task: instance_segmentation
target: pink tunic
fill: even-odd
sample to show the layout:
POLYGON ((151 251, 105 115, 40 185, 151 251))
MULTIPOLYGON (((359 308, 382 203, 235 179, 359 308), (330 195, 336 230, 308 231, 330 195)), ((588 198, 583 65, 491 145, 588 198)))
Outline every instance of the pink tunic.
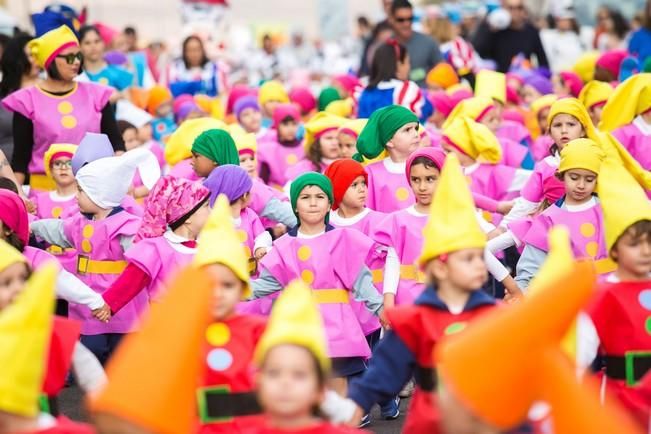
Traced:
POLYGON ((415 202, 413 192, 409 184, 405 173, 392 173, 388 171, 385 165, 385 159, 368 165, 366 168, 368 175, 368 189, 367 206, 372 209, 384 213, 389 213, 409 207, 415 202))
MULTIPOLYGON (((305 151, 302 144, 292 147, 282 145, 274 139, 259 144, 257 155, 259 164, 266 163, 269 167, 270 172, 269 185, 274 186, 284 187, 287 182, 292 179, 288 174, 289 169, 290 169, 305 158, 305 151)), ((274 130, 270 130, 269 134, 277 135, 274 130)))
MULTIPOLYGON (((78 252, 78 269, 76 273, 81 280, 95 291, 100 294, 107 290, 123 270, 126 265, 125 255, 120 242, 121 237, 134 236, 140 225, 141 219, 124 211, 120 211, 102 220, 91 220, 79 213, 64 221, 64 235, 78 252), (98 261, 97 266, 104 267, 111 264, 111 273, 94 272, 90 271, 94 266, 92 261, 98 261)), ((69 309, 69 317, 82 322, 81 334, 92 335, 108 333, 127 333, 133 331, 136 326, 139 315, 147 306, 147 295, 143 290, 107 323, 97 321, 86 306, 71 303, 69 309)))
POLYGON ((167 278, 175 273, 179 269, 189 264, 194 256, 196 249, 179 245, 175 248, 169 240, 162 236, 153 238, 144 239, 133 245, 124 255, 127 261, 137 266, 149 276, 150 282, 146 290, 147 298, 151 301, 157 301, 164 288, 165 284, 167 278))
MULTIPOLYGON (((303 159, 293 166, 287 169, 286 172, 288 182, 292 181, 301 175, 305 173, 310 172, 317 171, 313 162, 303 159)), ((329 165, 322 162, 319 165, 318 173, 324 173, 328 166, 329 165)))
POLYGON ((538 203, 542 201, 544 197, 544 193, 543 184, 546 179, 554 175, 558 167, 558 159, 551 156, 548 156, 536 164, 531 176, 521 191, 521 197, 530 202, 538 203))
POLYGON ((191 159, 185 159, 178 163, 169 171, 169 175, 174 177, 186 179, 192 181, 197 181, 201 179, 194 171, 191 165, 191 159))
POLYGON ((47 252, 40 249, 29 246, 26 246, 23 252, 23 254, 27 260, 32 270, 37 270, 44 264, 49 261, 56 261, 56 258, 47 252))
POLYGON ((265 228, 274 228, 278 222, 262 217, 261 214, 269 201, 274 198, 280 201, 288 201, 288 199, 282 192, 267 185, 259 178, 252 178, 252 187, 250 191, 250 200, 249 207, 259 216, 262 223, 265 228))
POLYGON ((524 144, 530 144, 532 139, 531 138, 531 134, 527 128, 520 123, 508 120, 503 120, 501 124, 496 133, 496 135, 500 140, 503 138, 511 139, 517 143, 524 144))
POLYGON ((550 149, 554 142, 550 136, 546 135, 541 135, 533 142, 530 149, 533 157, 536 162, 538 162, 542 160, 546 157, 550 155, 550 149))
POLYGON ((323 318, 328 341, 328 355, 333 358, 342 357, 367 357, 371 354, 362 329, 350 303, 351 292, 360 272, 377 254, 378 245, 355 229, 332 229, 315 238, 304 239, 287 234, 276 240, 274 247, 262 260, 261 268, 269 273, 285 287, 293 280, 299 278, 311 285, 319 303, 319 308, 323 318))
POLYGON ((427 222, 428 216, 413 215, 413 207, 389 214, 384 220, 373 235, 373 239, 380 244, 394 248, 400 261, 400 279, 396 295, 396 305, 413 304, 414 300, 425 290, 425 279, 417 262, 422 250, 423 240, 423 230, 427 222))
MULTIPOLYGON (((52 218, 65 219, 79 213, 77 201, 75 195, 67 199, 63 200, 57 196, 55 196, 55 192, 40 192, 35 197, 38 219, 48 219, 52 218)), ((50 245, 47 249, 50 254, 54 255, 64 269, 72 273, 76 273, 76 252, 74 248, 70 248, 64 249, 58 246, 50 245)))
POLYGON ((503 157, 501 163, 507 166, 517 168, 521 167, 522 163, 527 155, 528 150, 526 146, 507 138, 500 138, 499 141, 502 147, 503 153, 503 157))
POLYGON ((79 144, 82 139, 87 132, 100 133, 101 112, 107 104, 112 93, 112 89, 95 83, 85 82, 76 82, 75 89, 65 96, 54 96, 46 93, 36 86, 32 86, 16 91, 5 98, 2 102, 6 109, 22 114, 33 122, 34 145, 28 169, 30 174, 44 174, 43 160, 45 152, 52 143, 64 143, 79 144))
MULTIPOLYGON (((473 193, 481 195, 497 201, 510 200, 518 197, 518 192, 510 192, 509 189, 514 179, 517 168, 507 166, 500 164, 493 165, 489 164, 479 164, 468 176, 470 180, 470 186, 473 193)), ((501 221, 502 216, 498 213, 492 213, 484 212, 484 219, 496 225, 501 221)))
POLYGON ((251 209, 247 207, 242 210, 240 214, 240 222, 237 226, 237 233, 243 243, 246 253, 249 258, 253 257, 255 241, 256 237, 265 232, 265 229, 256 213, 251 209))
POLYGON ((632 123, 615 130, 612 134, 629 152, 640 164, 645 170, 651 170, 651 135, 646 135, 634 124, 632 123))

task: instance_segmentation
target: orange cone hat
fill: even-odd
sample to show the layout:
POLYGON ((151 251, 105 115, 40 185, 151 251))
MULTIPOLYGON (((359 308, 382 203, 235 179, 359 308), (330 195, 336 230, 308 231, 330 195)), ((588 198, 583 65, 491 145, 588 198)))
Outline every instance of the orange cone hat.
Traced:
POLYGON ((184 434, 193 432, 196 421, 196 395, 197 383, 202 371, 201 350, 203 334, 209 323, 210 280, 201 270, 187 269, 176 277, 162 302, 154 306, 141 331, 127 337, 110 362, 107 369, 108 383, 104 389, 90 399, 90 410, 96 414, 113 416, 129 422, 145 431, 163 434, 184 434))
MULTIPOLYGON (((545 281, 545 286, 516 305, 494 311, 467 328, 463 333, 442 342, 435 351, 439 376, 447 390, 477 416, 487 423, 501 429, 510 429, 525 421, 533 402, 544 401, 550 403, 555 434, 637 433, 634 426, 619 409, 601 407, 598 400, 600 394, 591 392, 577 382, 575 367, 561 349, 560 342, 581 308, 588 302, 593 292, 595 272, 591 263, 583 262, 558 271, 555 277, 545 281)), ((563 237, 565 245, 569 245, 569 237, 565 229, 553 229, 554 245, 559 245, 558 237, 563 237)), ((550 255, 555 255, 552 247, 550 255)))

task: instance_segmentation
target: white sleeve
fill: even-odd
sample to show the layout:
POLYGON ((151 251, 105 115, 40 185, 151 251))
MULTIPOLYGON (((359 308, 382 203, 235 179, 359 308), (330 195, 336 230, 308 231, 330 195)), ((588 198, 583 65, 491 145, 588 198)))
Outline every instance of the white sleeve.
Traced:
POLYGON ((74 374, 81 389, 87 393, 96 391, 105 385, 107 381, 107 377, 102 366, 93 353, 80 342, 77 342, 73 351, 72 364, 72 369, 74 374))
POLYGON ((265 248, 268 252, 272 247, 272 238, 269 232, 265 230, 258 235, 255 239, 253 253, 259 248, 265 248))
POLYGON ((502 251, 514 245, 517 245, 517 242, 511 231, 507 231, 492 239, 487 242, 487 250, 494 254, 498 252, 502 251))
POLYGON ((532 212, 536 209, 539 204, 538 202, 531 202, 519 196, 515 201, 514 205, 510 212, 501 220, 499 226, 506 228, 508 223, 528 216, 532 212))
POLYGON ((585 312, 580 312, 576 321, 576 361, 578 369, 587 369, 595 359, 600 345, 600 340, 594 324, 589 316, 585 312))
POLYGON ((475 214, 477 218, 477 220, 481 228, 484 233, 488 233, 495 229, 495 226, 491 223, 484 219, 481 211, 477 210, 475 214))
POLYGON ((388 247, 385 266, 383 284, 383 293, 396 294, 400 278, 400 262, 397 253, 393 247, 388 247))
POLYGON ((515 175, 510 186, 508 190, 510 192, 518 192, 522 190, 522 189, 528 181, 534 171, 523 169, 516 169, 515 175))
POLYGON ((94 291, 73 274, 65 270, 61 269, 58 274, 56 282, 56 295, 64 300, 78 304, 85 305, 91 310, 98 309, 104 305, 105 303, 100 294, 94 291))
POLYGON ((487 268, 489 272, 496 280, 500 282, 504 280, 510 273, 502 263, 487 249, 484 251, 484 256, 487 268))

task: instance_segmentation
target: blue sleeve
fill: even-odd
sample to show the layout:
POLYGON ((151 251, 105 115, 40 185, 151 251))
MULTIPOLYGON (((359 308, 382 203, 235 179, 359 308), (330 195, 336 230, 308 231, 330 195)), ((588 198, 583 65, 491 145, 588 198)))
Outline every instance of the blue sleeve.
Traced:
POLYGON ((389 331, 376 347, 368 368, 360 378, 353 380, 349 387, 348 396, 367 413, 375 403, 386 401, 396 396, 413 375, 415 364, 415 357, 395 332, 389 331))
POLYGON ((120 68, 116 68, 115 73, 115 86, 120 92, 130 87, 133 83, 134 77, 132 73, 124 69, 120 68))
POLYGON ((535 161, 532 156, 531 152, 528 150, 526 155, 525 156, 525 157, 521 163, 521 168, 528 170, 533 170, 535 165, 535 161))
POLYGON ((423 95, 422 97, 424 101, 424 104, 421 111, 421 116, 420 121, 423 125, 424 124, 426 123, 428 118, 433 114, 434 110, 432 103, 431 103, 427 97, 425 97, 425 93, 423 90, 423 95))
POLYGON ((639 55, 639 44, 641 33, 640 29, 639 31, 634 32, 629 42, 628 50, 631 54, 640 56, 639 55))

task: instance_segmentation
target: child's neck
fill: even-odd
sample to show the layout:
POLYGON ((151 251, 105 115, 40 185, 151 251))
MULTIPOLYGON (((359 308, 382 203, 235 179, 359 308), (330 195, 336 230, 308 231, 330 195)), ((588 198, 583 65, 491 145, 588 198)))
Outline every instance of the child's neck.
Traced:
POLYGON ((651 125, 651 111, 648 111, 640 115, 642 119, 646 123, 649 125, 651 125))
POLYGON ((110 209, 102 209, 99 211, 93 214, 93 220, 97 220, 96 221, 105 219, 110 215, 113 210, 113 208, 108 208, 110 209))
POLYGON ((192 232, 187 225, 182 225, 172 231, 174 234, 182 238, 189 240, 196 240, 198 234, 193 234, 192 232))
POLYGON ((285 415, 277 416, 269 413, 269 419, 270 423, 274 428, 287 429, 296 429, 309 427, 315 425, 319 423, 319 419, 315 418, 310 412, 305 412, 304 414, 298 415, 294 415, 290 417, 285 415))
POLYGON ((430 205, 421 204, 420 202, 416 202, 415 206, 414 204, 414 209, 418 212, 422 214, 427 214, 429 213, 430 205))
POLYGON ((472 292, 458 287, 446 281, 439 283, 437 287, 437 292, 440 299, 449 307, 461 307, 465 306, 472 292))
POLYGON ((592 199, 592 194, 585 199, 581 201, 579 201, 575 200, 568 196, 565 197, 565 204, 569 206, 578 206, 583 205, 591 201, 592 199))
POLYGON ((409 157, 409 155, 408 154, 404 155, 400 152, 396 151, 396 150, 391 148, 387 148, 387 152, 392 162, 397 163, 402 163, 406 162, 409 157))
POLYGON ((241 213, 243 209, 243 207, 240 201, 239 200, 233 204, 231 204, 231 209, 232 217, 235 219, 240 218, 241 213))
POLYGON ((66 185, 56 184, 56 192, 59 196, 64 197, 71 196, 75 194, 77 190, 77 186, 74 182, 72 184, 66 185))
POLYGON ((325 231, 326 227, 325 223, 311 224, 301 222, 298 230, 301 234, 306 235, 317 235, 325 231))
POLYGON ((95 61, 91 61, 87 59, 84 60, 84 69, 92 73, 96 73, 103 69, 106 65, 106 62, 102 59, 101 58, 95 61))
POLYGON ((362 212, 363 212, 365 208, 363 207, 356 207, 358 206, 353 207, 349 206, 342 202, 339 206, 337 213, 340 217, 345 218, 351 218, 356 216, 362 212))
POLYGON ((644 274, 640 274, 633 271, 620 266, 616 269, 615 274, 620 281, 634 282, 638 282, 647 281, 651 280, 651 275, 647 273, 644 274))

